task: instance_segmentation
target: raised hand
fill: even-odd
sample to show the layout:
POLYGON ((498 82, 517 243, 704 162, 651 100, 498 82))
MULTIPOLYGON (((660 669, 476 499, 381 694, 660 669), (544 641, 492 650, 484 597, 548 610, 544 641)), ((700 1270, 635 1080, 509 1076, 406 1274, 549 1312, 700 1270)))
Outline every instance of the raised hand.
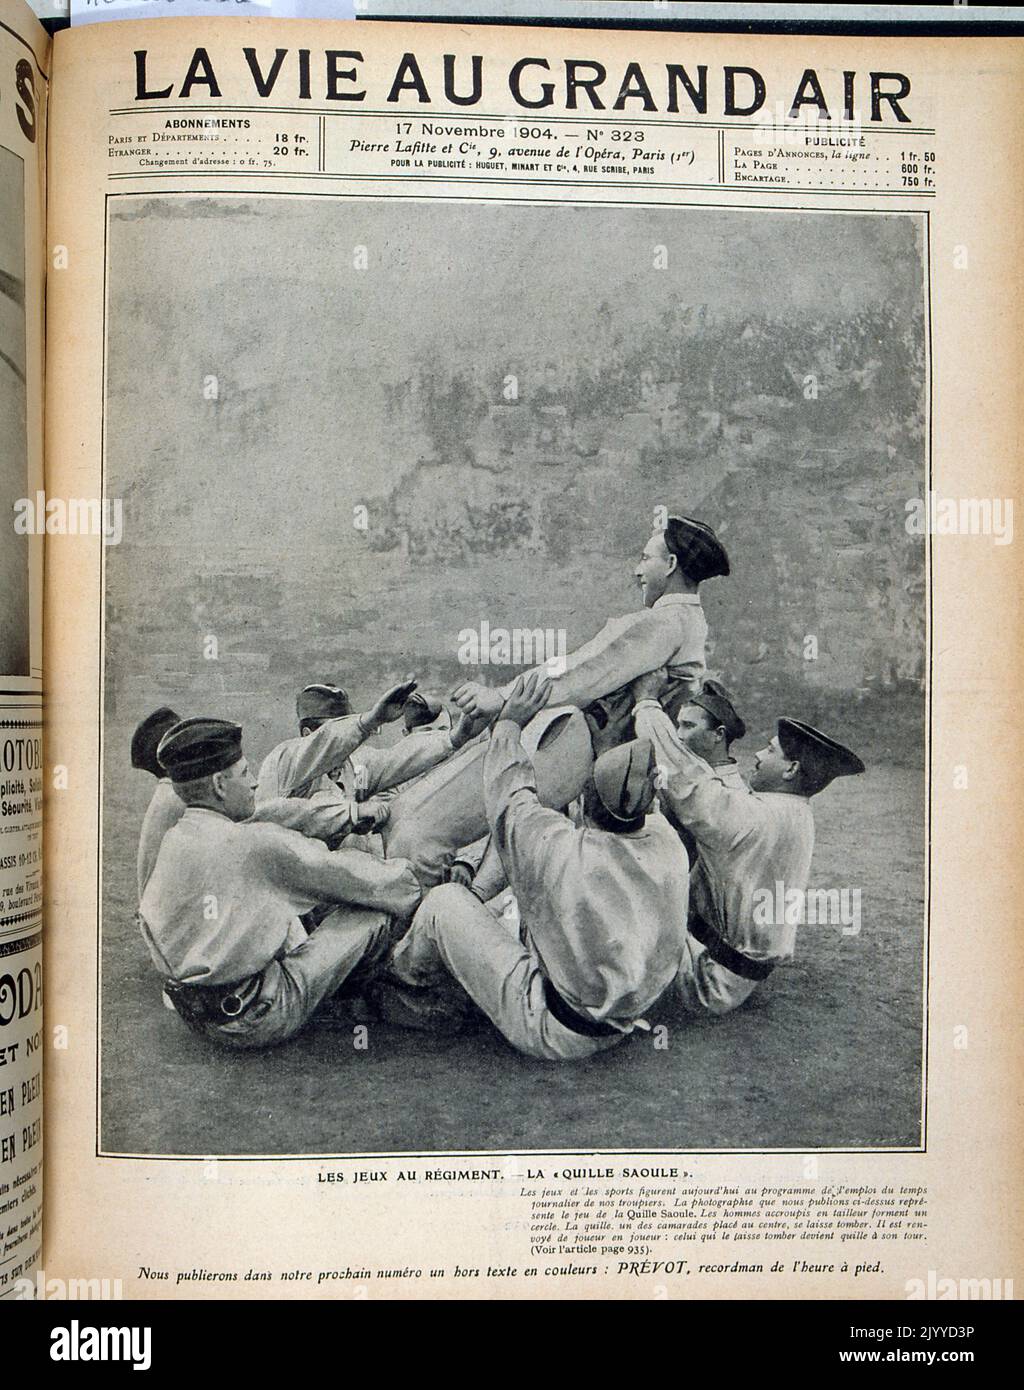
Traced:
POLYGON ((653 671, 640 675, 631 684, 634 701, 646 699, 658 700, 668 684, 668 673, 664 666, 653 671))
POLYGON ((547 703, 551 693, 552 679, 535 670, 519 677, 503 707, 500 716, 502 720, 510 720, 523 728, 547 703))
POLYGON ((500 712, 504 701, 499 691, 491 689, 477 682, 468 681, 461 684, 454 689, 451 696, 452 700, 463 713, 480 718, 488 722, 493 721, 500 712))
POLYGON ((406 701, 416 688, 417 682, 413 674, 408 674, 404 681, 385 691, 364 717, 368 725, 377 726, 391 722, 401 717, 406 701))
POLYGON ((489 715, 481 713, 471 713, 466 710, 461 710, 457 721, 451 730, 450 737, 453 748, 458 750, 484 730, 492 720, 489 715))

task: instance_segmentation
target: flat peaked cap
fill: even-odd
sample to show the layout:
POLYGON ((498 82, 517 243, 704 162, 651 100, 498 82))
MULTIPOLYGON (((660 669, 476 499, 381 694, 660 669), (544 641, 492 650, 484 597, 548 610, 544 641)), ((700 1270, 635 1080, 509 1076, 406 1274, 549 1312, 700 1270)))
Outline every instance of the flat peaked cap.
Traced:
POLYGON ((131 743, 131 767, 147 771, 159 778, 165 775, 157 759, 157 748, 164 734, 173 726, 181 721, 181 716, 167 706, 155 710, 139 723, 132 736, 131 743))
POLYGON ((699 694, 691 698, 691 703, 705 709, 719 725, 724 727, 729 741, 742 739, 746 732, 745 723, 736 711, 730 694, 722 684, 710 678, 705 680, 699 694))
POLYGON ((821 790, 836 778, 864 773, 866 769, 861 759, 848 748, 808 724, 787 718, 779 718, 778 723, 778 736, 780 745, 786 757, 800 762, 801 767, 811 780, 819 784, 817 789, 821 790))
POLYGON ((308 719, 326 719, 346 716, 352 713, 348 694, 343 688, 327 684, 309 684, 297 695, 296 706, 296 714, 300 723, 308 719))
POLYGON ((677 557, 680 569, 687 578, 696 583, 718 576, 728 576, 730 572, 729 560, 725 549, 710 526, 696 519, 672 515, 668 518, 664 531, 665 544, 670 553, 677 557))
POLYGON ((636 739, 606 751, 594 762, 593 779, 599 799, 611 816, 617 820, 629 822, 643 816, 651 806, 655 795, 653 772, 655 767, 654 749, 647 739, 636 739))
POLYGON ((165 733, 158 746, 157 757, 160 764, 174 782, 186 782, 226 770, 242 757, 242 728, 233 722, 211 718, 197 717, 180 721, 165 733))
POLYGON ((433 723, 441 714, 443 707, 442 702, 435 698, 416 691, 406 701, 403 707, 403 717, 406 728, 410 730, 433 723))

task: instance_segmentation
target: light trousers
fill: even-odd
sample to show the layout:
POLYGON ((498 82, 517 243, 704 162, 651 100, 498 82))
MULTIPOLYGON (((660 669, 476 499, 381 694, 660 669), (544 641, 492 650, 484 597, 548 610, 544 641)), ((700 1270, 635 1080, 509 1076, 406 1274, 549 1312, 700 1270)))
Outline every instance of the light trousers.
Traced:
POLYGON ((579 1060, 616 1045, 624 1035, 589 1037, 568 1029, 552 1015, 545 1001, 545 979, 537 953, 510 924, 490 911, 468 888, 447 883, 429 891, 415 915, 410 929, 394 951, 390 971, 406 985, 427 989, 447 970, 515 1049, 530 1056, 551 1061, 579 1060))

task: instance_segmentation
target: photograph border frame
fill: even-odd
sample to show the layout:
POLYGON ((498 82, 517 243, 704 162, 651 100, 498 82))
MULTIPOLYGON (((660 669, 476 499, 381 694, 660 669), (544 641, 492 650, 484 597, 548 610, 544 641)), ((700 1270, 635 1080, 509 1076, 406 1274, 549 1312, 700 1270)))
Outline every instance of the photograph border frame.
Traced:
MULTIPOLYGON (((96 963, 94 1145, 93 1158, 198 1163, 214 1159, 227 1162, 362 1162, 380 1159, 554 1157, 749 1157, 797 1154, 830 1155, 922 1154, 928 1153, 928 1078, 930 1055, 930 958, 932 919, 933 733, 934 630, 933 533, 929 527, 924 552, 925 683, 924 688, 924 890, 920 1054, 920 1144, 907 1146, 731 1148, 583 1148, 408 1150, 359 1152, 182 1154, 108 1150, 102 1148, 103 852, 103 787, 106 720, 104 680, 105 657, 106 579, 105 546, 99 545, 97 676, 98 722, 96 809, 96 963)), ((594 200, 520 196, 455 197, 431 193, 376 193, 194 187, 186 189, 152 189, 104 193, 102 304, 102 368, 100 438, 100 496, 106 497, 109 327, 109 232, 112 200, 172 198, 276 198, 389 202, 433 201, 456 205, 593 207, 641 210, 712 209, 751 214, 774 212, 845 216, 909 217, 922 225, 922 281, 925 371, 923 395, 926 497, 934 488, 932 245, 930 208, 891 208, 699 201, 648 201, 608 198, 594 200)), ((817 190, 792 190, 813 198, 817 190)))

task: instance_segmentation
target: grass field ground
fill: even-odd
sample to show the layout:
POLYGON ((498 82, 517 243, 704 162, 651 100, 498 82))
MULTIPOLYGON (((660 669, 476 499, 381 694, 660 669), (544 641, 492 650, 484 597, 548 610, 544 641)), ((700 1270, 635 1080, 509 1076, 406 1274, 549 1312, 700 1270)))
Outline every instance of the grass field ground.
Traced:
POLYGON ((862 889, 862 923, 859 935, 820 925, 801 928, 794 962, 774 975, 741 1010, 724 1019, 693 1020, 658 1012, 669 1028, 666 1049, 641 1036, 582 1064, 557 1066, 520 1057, 491 1029, 453 1040, 371 1025, 366 1050, 356 1050, 351 1028, 314 1026, 275 1052, 245 1055, 219 1051, 194 1036, 161 1003, 159 985, 134 922, 134 858, 142 777, 107 802, 104 865, 102 1108, 101 1147, 104 1152, 186 1154, 355 1154, 441 1151, 795 1149, 917 1146, 921 1141, 923 886, 922 775, 919 770, 875 765, 868 776, 836 783, 816 800, 817 839, 811 883, 862 889))

